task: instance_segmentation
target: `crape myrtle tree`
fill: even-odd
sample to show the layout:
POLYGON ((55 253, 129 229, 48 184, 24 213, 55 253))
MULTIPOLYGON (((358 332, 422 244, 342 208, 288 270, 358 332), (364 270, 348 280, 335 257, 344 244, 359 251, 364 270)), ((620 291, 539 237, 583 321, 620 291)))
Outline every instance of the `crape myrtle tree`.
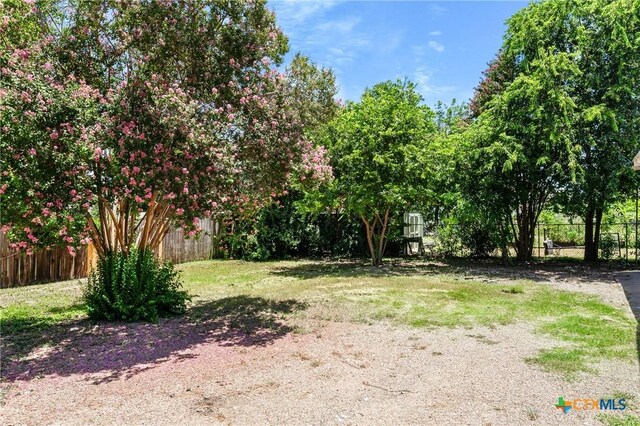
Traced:
POLYGON ((1 5, 0 102, 0 137, 2 225, 17 249, 29 250, 38 246, 51 246, 63 240, 72 255, 79 245, 93 242, 100 257, 156 249, 167 231, 179 225, 192 237, 199 232, 199 218, 215 215, 249 214, 282 192, 292 175, 313 177, 314 166, 302 163, 322 157, 304 137, 301 117, 290 105, 285 77, 274 68, 286 50, 286 41, 264 1, 233 2, 209 0, 187 1, 122 1, 6 2, 1 5), (11 34, 25 27, 31 32, 19 37, 11 34))
MULTIPOLYGON (((56 227, 72 249, 80 242, 91 238, 101 256, 108 251, 155 248, 172 225, 181 225, 192 235, 198 231, 198 218, 233 209, 239 211, 255 208, 282 191, 296 160, 313 157, 310 144, 302 138, 302 123, 287 103, 284 78, 270 66, 285 52, 285 42, 264 2, 73 2, 41 11, 35 4, 26 19, 37 19, 43 28, 36 44, 18 45, 5 42, 2 72, 3 223, 23 249, 39 241, 39 232, 48 226, 56 227), (76 210, 82 211, 87 227, 83 232, 69 232, 79 222, 76 210)), ((3 25, 7 28, 19 17, 8 17, 3 25)))
MULTIPOLYGON (((234 229, 225 236, 223 241, 228 249, 228 254, 235 257, 239 256, 253 260, 311 254, 317 252, 318 244, 321 239, 316 218, 305 209, 300 207, 305 191, 314 189, 319 183, 331 178, 331 169, 326 158, 326 150, 321 146, 305 151, 302 161, 282 195, 277 197, 268 205, 251 217, 238 217, 228 225, 234 229)), ((321 67, 302 54, 297 53, 285 70, 286 83, 284 89, 291 106, 304 124, 304 135, 311 140, 318 129, 335 117, 339 106, 334 98, 337 92, 334 73, 331 69, 321 67)))
POLYGON ((427 179, 429 175, 427 146, 435 132, 434 113, 424 104, 413 83, 406 81, 386 81, 366 90, 358 102, 349 102, 344 109, 324 130, 320 141, 328 147, 335 179, 324 188, 324 201, 360 218, 365 227, 368 246, 373 266, 381 265, 386 245, 390 220, 393 214, 400 213, 428 196, 427 179))
POLYGON ((476 118, 484 111, 494 95, 502 93, 509 84, 515 80, 518 71, 516 64, 512 56, 508 55, 501 49, 493 59, 489 63, 487 68, 482 73, 482 79, 474 91, 469 107, 471 115, 476 118))
POLYGON ((60 125, 87 137, 90 128, 97 118, 95 90, 73 78, 56 81, 52 61, 47 56, 53 40, 45 36, 38 13, 52 13, 52 8, 47 4, 41 9, 30 2, 16 0, 0 3, 0 32, 2 47, 0 55, 0 219, 3 234, 9 233, 12 247, 32 252, 33 247, 58 245, 64 241, 72 255, 79 242, 88 243, 84 220, 79 220, 89 206, 72 186, 70 177, 83 181, 79 186, 87 185, 87 161, 89 149, 69 141, 69 133, 60 131, 60 125))

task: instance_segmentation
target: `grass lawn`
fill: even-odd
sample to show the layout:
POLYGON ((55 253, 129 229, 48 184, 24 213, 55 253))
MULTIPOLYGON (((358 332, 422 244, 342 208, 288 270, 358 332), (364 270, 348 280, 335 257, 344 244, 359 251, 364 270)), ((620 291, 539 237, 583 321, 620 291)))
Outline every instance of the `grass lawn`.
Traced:
MULTIPOLYGON (((556 371, 569 378, 580 371, 590 371, 597 362, 608 359, 630 360, 638 356, 636 342, 636 322, 625 313, 593 296, 558 290, 526 280, 487 282, 471 279, 448 269, 408 264, 375 268, 354 263, 298 261, 253 263, 238 261, 204 261, 180 265, 186 289, 193 298, 187 319, 196 322, 206 317, 233 315, 232 326, 250 330, 259 327, 280 326, 283 319, 293 331, 302 332, 309 320, 370 323, 381 321, 417 328, 495 326, 524 321, 533 324, 538 334, 558 340, 558 346, 541 352, 528 361, 550 371, 556 371)), ((81 303, 82 283, 75 281, 2 290, 0 319, 8 356, 23 357, 39 347, 54 345, 58 338, 57 334, 71 321, 86 321, 81 303)))

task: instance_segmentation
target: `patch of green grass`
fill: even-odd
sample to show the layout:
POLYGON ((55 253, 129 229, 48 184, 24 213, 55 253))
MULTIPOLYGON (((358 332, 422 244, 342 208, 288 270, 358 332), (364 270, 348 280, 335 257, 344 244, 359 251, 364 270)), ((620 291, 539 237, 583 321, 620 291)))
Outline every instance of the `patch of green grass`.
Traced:
POLYGON ((62 324, 86 318, 84 306, 80 301, 81 292, 81 285, 77 282, 66 282, 7 289, 1 290, 0 321, 0 330, 5 345, 3 353, 6 359, 13 358, 20 358, 29 354, 32 350, 53 344, 60 341, 60 336, 66 334, 62 324))
POLYGON ((562 340, 577 344, 590 353, 603 358, 628 358, 634 356, 634 348, 630 345, 635 339, 635 330, 630 320, 625 322, 623 318, 613 319, 607 319, 603 316, 597 316, 597 309, 585 312, 573 312, 557 318, 551 322, 543 325, 539 330, 562 340))
POLYGON ((505 289, 501 290, 505 293, 516 294, 520 294, 524 293, 524 289, 520 286, 514 286, 507 289, 505 289))
MULTIPOLYGON (((591 370, 594 363, 608 359, 632 360, 636 355, 636 322, 623 311, 585 294, 555 290, 549 286, 522 280, 487 282, 474 281, 449 269, 439 270, 430 267, 390 266, 375 268, 354 262, 329 262, 297 261, 252 263, 241 261, 204 261, 179 265, 186 288, 196 306, 223 299, 232 300, 237 297, 261 298, 275 302, 292 300, 305 304, 307 308, 291 311, 290 320, 311 319, 370 323, 380 321, 421 328, 495 326, 517 322, 528 322, 534 325, 538 333, 564 342, 563 346, 545 350, 529 360, 547 370, 568 374, 591 370)), ((0 319, 3 323, 3 334, 18 334, 72 319, 85 317, 80 304, 81 286, 77 281, 3 290, 0 319)), ((196 317, 197 310, 191 309, 189 315, 196 317)))
POLYGON ((542 305, 534 306, 534 312, 539 312, 543 321, 537 331, 571 344, 566 347, 559 347, 544 351, 532 360, 547 370, 560 372, 570 375, 578 371, 589 371, 588 364, 597 362, 604 359, 615 359, 630 360, 637 356, 636 341, 636 323, 621 310, 602 302, 596 298, 575 293, 562 293, 554 295, 548 293, 542 295, 542 305), (551 302, 550 297, 556 299, 551 302))
POLYGON ((570 347, 557 347, 555 348, 542 350, 539 354, 534 357, 526 359, 528 362, 540 365, 544 370, 554 372, 562 373, 565 378, 569 379, 573 379, 577 373, 590 371, 588 361, 588 353, 582 348, 577 349, 570 347))
POLYGON ((28 306, 11 306, 0 309, 0 322, 3 335, 15 335, 27 332, 31 332, 68 320, 81 318, 85 316, 84 305, 79 303, 63 307, 52 307, 48 309, 42 309, 42 305, 36 307, 28 306))
POLYGON ((22 333, 36 331, 48 326, 66 321, 85 317, 83 306, 80 300, 82 292, 82 284, 77 281, 64 282, 6 289, 2 290, 2 301, 0 305, 0 326, 4 337, 22 333))
POLYGON ((610 426, 640 426, 640 416, 633 415, 627 414, 619 414, 599 413, 596 418, 605 425, 610 426))
MULTIPOLYGON (((241 292, 275 298, 294 298, 308 301, 311 306, 322 307, 318 310, 311 309, 305 315, 316 314, 317 318, 369 323, 380 320, 416 327, 472 327, 478 325, 489 327, 523 321, 535 324, 539 333, 566 342, 563 346, 543 351, 529 360, 547 370, 569 375, 584 371, 590 371, 592 364, 605 359, 629 360, 636 356, 635 335, 635 323, 625 312, 603 302, 599 298, 583 294, 556 290, 547 286, 525 281, 501 284, 470 281, 453 274, 434 273, 433 270, 416 268, 371 268, 357 264, 326 264, 303 261, 271 263, 245 264, 241 262, 203 263, 197 266, 198 274, 206 274, 206 269, 220 271, 221 266, 240 279, 223 287, 209 285, 206 291, 241 292), (251 265, 250 275, 247 280, 239 270, 244 270, 251 265)), ((190 283, 192 263, 184 266, 186 282, 190 283)))

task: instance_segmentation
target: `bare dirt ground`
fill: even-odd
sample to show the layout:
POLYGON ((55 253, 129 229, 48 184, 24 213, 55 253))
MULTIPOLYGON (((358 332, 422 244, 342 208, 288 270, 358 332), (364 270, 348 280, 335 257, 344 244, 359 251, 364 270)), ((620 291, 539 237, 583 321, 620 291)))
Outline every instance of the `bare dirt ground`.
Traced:
MULTIPOLYGON (((559 375, 545 372, 525 361, 541 349, 559 344, 534 333, 532 327, 523 323, 491 328, 418 330, 381 323, 371 325, 310 321, 298 332, 281 322, 265 331, 246 333, 227 324, 206 322, 188 326, 177 318, 154 324, 96 326, 83 322, 56 345, 33 355, 27 360, 3 366, 0 425, 90 424, 109 425, 314 424, 543 425, 558 424, 579 425, 600 424, 594 412, 562 412, 553 406, 559 397, 596 399, 622 393, 640 398, 640 372, 638 363, 602 363, 593 374, 584 374, 569 382, 559 375)), ((599 295, 621 307, 626 302, 621 287, 609 273, 584 279, 532 271, 530 278, 559 288, 599 295)), ((474 279, 501 280, 481 269, 468 272, 474 279)))

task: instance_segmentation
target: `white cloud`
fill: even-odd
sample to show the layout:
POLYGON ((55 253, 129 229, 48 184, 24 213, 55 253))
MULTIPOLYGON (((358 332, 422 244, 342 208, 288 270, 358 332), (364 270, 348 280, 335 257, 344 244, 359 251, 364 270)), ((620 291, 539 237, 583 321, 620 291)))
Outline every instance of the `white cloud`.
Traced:
POLYGON ((418 86, 417 89, 423 96, 428 103, 437 101, 442 96, 456 91, 456 88, 452 86, 440 86, 433 84, 431 80, 434 73, 425 66, 419 66, 414 73, 413 77, 418 86))
POLYGON ((359 17, 347 17, 337 20, 323 21, 314 26, 309 26, 302 46, 301 47, 303 51, 312 50, 319 48, 325 51, 324 55, 317 58, 320 62, 325 63, 340 72, 343 65, 350 63, 364 50, 369 49, 372 45, 370 35, 357 30, 357 26, 360 21, 359 17))
POLYGON ((404 39, 405 35, 405 30, 399 30, 397 31, 391 32, 385 35, 382 42, 377 45, 378 52, 384 55, 390 54, 390 53, 395 51, 401 44, 404 39))
POLYGON ((353 29, 360 21, 360 17, 348 17, 343 19, 323 22, 317 25, 316 29, 320 31, 334 32, 338 32, 343 34, 350 33, 353 29))
POLYGON ((440 5, 436 4, 432 4, 431 6, 431 10, 434 14, 439 15, 440 15, 444 14, 447 10, 446 8, 440 5))
POLYGON ((300 24, 317 15, 320 15, 340 3, 340 1, 334 0, 315 1, 295 0, 270 0, 269 3, 276 10, 276 14, 279 23, 283 25, 296 23, 300 24))
POLYGON ((423 45, 415 45, 411 47, 413 54, 416 58, 421 59, 425 56, 426 52, 426 47, 423 45))
POLYGON ((428 33, 430 36, 440 36, 442 35, 442 31, 432 31, 428 33))
POLYGON ((335 47, 329 48, 325 58, 325 61, 335 68, 353 61, 355 56, 352 50, 335 47))
POLYGON ((441 51, 442 53, 445 49, 444 45, 436 41, 432 41, 434 40, 428 42, 428 47, 433 50, 440 53, 441 51))
POLYGON ((360 17, 356 15, 347 16, 334 12, 334 8, 346 0, 269 0, 269 6, 274 10, 278 23, 289 38, 291 52, 299 51, 310 56, 321 65, 332 67, 338 73, 345 69, 347 64, 352 63, 362 51, 370 49, 373 43, 370 34, 359 29, 360 17))

